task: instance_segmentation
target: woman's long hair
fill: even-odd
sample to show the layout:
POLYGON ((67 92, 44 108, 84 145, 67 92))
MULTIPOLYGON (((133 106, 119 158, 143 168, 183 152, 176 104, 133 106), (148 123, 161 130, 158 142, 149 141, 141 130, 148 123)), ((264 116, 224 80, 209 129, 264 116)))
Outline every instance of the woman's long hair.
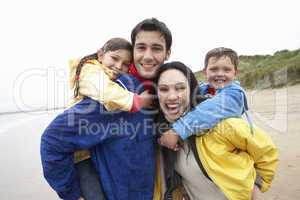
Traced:
MULTIPOLYGON (((180 62, 171 62, 162 65, 157 71, 156 76, 154 82, 157 86, 159 80, 162 73, 168 70, 172 70, 174 69, 179 71, 187 78, 190 89, 190 102, 188 107, 186 111, 188 112, 205 99, 200 95, 200 93, 197 79, 193 73, 190 68, 189 68, 184 64, 180 62)), ((164 168, 166 178, 167 190, 164 196, 164 199, 172 199, 172 191, 181 185, 181 179, 179 175, 175 171, 175 165, 177 157, 177 153, 167 148, 162 148, 162 152, 165 165, 164 168)), ((159 113, 156 119, 157 127, 157 131, 159 135, 166 131, 170 128, 170 125, 165 118, 161 109, 159 107, 159 113), (160 126, 160 123, 164 123, 163 126, 160 126), (166 126, 164 125, 169 124, 166 126)), ((188 137, 188 151, 187 156, 188 156, 192 147, 192 144, 194 140, 193 136, 188 137)), ((155 103, 158 108, 159 106, 158 98, 155 103)), ((157 90, 156 93, 157 95, 157 90)))

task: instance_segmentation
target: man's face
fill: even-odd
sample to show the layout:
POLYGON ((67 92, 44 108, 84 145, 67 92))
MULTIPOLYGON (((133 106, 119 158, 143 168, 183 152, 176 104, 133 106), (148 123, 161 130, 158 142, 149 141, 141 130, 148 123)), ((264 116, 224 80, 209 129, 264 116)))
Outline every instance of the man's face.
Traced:
POLYGON ((158 69, 160 65, 164 63, 165 60, 169 58, 170 51, 168 51, 167 52, 165 39, 161 33, 157 31, 141 31, 136 35, 136 39, 134 47, 134 63, 139 73, 139 75, 143 77, 143 78, 150 79, 154 77, 157 69, 158 69))

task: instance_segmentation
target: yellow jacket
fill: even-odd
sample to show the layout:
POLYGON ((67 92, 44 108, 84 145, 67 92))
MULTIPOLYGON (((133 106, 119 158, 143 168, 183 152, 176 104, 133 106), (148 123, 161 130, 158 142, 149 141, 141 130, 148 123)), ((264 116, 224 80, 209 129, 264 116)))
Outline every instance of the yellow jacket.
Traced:
MULTIPOLYGON (((79 97, 72 100, 71 104, 73 105, 77 103, 81 100, 84 95, 100 102, 108 111, 121 110, 125 111, 129 111, 132 109, 134 93, 126 90, 110 79, 111 75, 111 70, 105 67, 95 59, 86 62, 81 70, 79 82, 79 97)), ((69 76, 69 80, 70 88, 74 90, 75 84, 75 76, 76 70, 79 60, 72 60, 68 62, 70 71, 69 76)))
MULTIPOLYGON (((78 97, 71 99, 69 106, 70 107, 81 101, 85 95, 103 104, 105 108, 109 111, 120 110, 126 111, 130 111, 132 107, 133 103, 133 99, 134 93, 124 89, 118 85, 118 84, 111 80, 111 70, 105 67, 95 59, 86 62, 81 70, 79 82, 79 93, 78 97)), ((74 90, 75 86, 75 76, 77 67, 80 60, 76 59, 69 61, 69 83, 70 89, 74 90)), ((87 150, 81 150, 74 153, 74 159, 76 163, 89 158, 91 156, 87 150)))
MULTIPOLYGON (((204 135, 196 137, 196 145, 199 158, 205 170, 214 183, 221 189, 228 199, 233 200, 250 200, 256 177, 256 173, 257 171, 262 179, 262 184, 261 191, 264 192, 268 190, 274 177, 278 162, 278 151, 269 136, 264 133, 261 129, 254 127, 253 134, 251 132, 248 124, 245 120, 238 118, 229 118, 221 122, 207 133, 204 135)), ((156 190, 154 196, 154 200, 160 200, 161 195, 160 193, 159 186, 155 186, 156 190)), ((161 177, 157 176, 156 185, 159 185, 161 177)))

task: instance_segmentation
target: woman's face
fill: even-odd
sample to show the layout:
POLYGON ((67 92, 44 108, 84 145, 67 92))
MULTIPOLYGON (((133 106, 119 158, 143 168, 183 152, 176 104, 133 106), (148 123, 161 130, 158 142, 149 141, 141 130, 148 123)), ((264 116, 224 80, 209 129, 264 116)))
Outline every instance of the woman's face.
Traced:
POLYGON ((190 103, 190 87, 187 79, 181 71, 174 69, 169 70, 165 71, 160 75, 158 83, 158 88, 157 90, 160 107, 163 112, 165 117, 169 122, 173 122, 177 120, 186 110, 190 103))

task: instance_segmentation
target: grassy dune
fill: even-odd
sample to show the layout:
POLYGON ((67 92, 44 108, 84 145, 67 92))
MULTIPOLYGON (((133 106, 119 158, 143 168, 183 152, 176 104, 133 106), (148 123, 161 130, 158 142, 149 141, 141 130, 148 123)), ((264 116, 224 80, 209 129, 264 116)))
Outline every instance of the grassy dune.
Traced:
MULTIPOLYGON (((255 89, 273 88, 285 86, 290 85, 294 85, 300 82, 300 49, 295 50, 283 50, 275 52, 273 55, 258 55, 250 56, 242 55, 240 56, 239 73, 238 78, 244 88, 250 89, 257 88, 255 89)), ((195 73, 195 74, 199 80, 203 80, 203 77, 200 72, 200 71, 195 73)))

